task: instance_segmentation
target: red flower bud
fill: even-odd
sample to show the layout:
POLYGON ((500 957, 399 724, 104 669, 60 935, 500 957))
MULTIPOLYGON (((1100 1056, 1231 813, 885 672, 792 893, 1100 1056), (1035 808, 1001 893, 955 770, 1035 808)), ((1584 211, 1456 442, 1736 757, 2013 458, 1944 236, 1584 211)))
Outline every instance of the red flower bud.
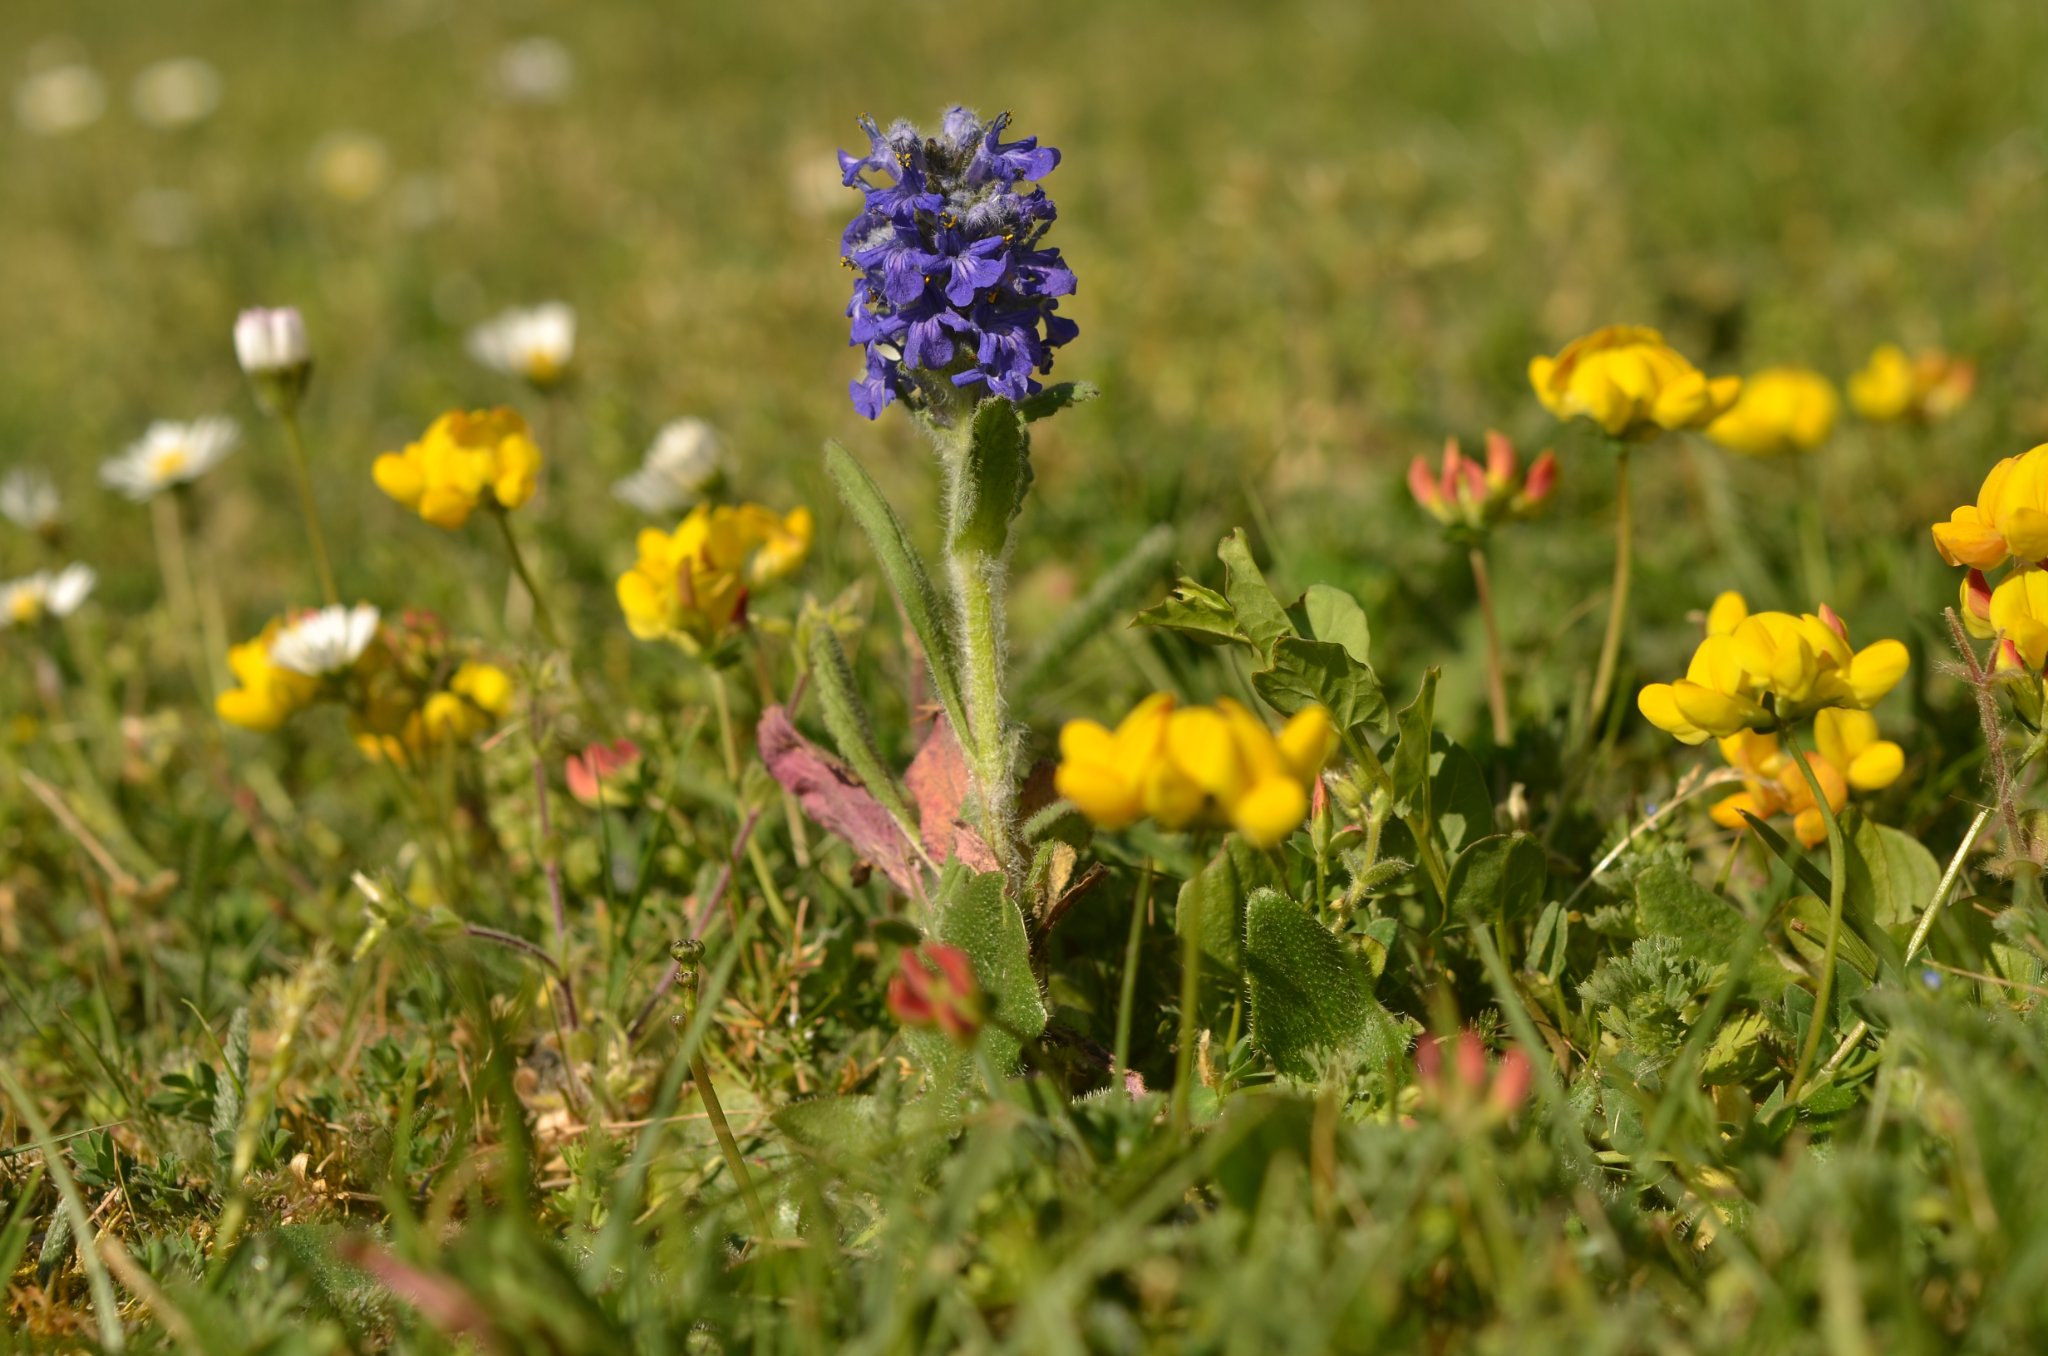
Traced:
POLYGON ((1421 507, 1434 515, 1440 514, 1444 504, 1443 496, 1424 457, 1417 455, 1412 461, 1408 472, 1407 481, 1411 495, 1421 507))
POLYGON ((578 754, 572 754, 565 761, 565 779, 573 797, 587 806, 596 806, 606 796, 606 781, 612 782, 614 788, 633 773, 641 759, 641 751, 635 743, 623 738, 610 743, 593 743, 578 754))
POLYGON ((1846 624, 1842 618, 1829 605, 1822 603, 1819 607, 1818 613, 1820 620, 1832 630, 1846 643, 1848 639, 1846 624))
POLYGON ((1531 466, 1524 482, 1522 497, 1525 503, 1533 507, 1546 501, 1554 491, 1558 476, 1558 463, 1554 452, 1546 448, 1531 466))
POLYGON ((892 1014, 905 1027, 938 1029, 958 1045, 970 1044, 983 1023, 981 996, 967 953, 944 943, 930 942, 899 952, 898 973, 890 980, 886 1002, 892 1014))
POLYGON ((1964 600, 1968 615, 1981 622, 1989 623, 1992 589, 1982 570, 1973 568, 1968 571, 1964 593, 1964 600))
POLYGON ((1488 430, 1486 437, 1486 479, 1490 487, 1496 491, 1504 489, 1513 483, 1517 476, 1519 468, 1519 460, 1511 442, 1497 430, 1488 430))

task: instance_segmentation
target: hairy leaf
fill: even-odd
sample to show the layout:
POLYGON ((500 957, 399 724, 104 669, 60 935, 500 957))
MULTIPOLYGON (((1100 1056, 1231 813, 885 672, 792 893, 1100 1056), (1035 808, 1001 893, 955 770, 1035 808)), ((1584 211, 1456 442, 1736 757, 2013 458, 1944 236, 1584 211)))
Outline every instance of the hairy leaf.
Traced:
POLYGON ((1315 1078, 1328 1061, 1357 1066, 1387 1063, 1399 1055, 1404 1044, 1395 1024, 1374 996, 1371 973, 1361 956, 1317 921, 1305 908, 1276 889, 1255 890, 1246 904, 1245 958, 1251 997, 1251 1028, 1254 1041, 1283 1072, 1302 1078, 1315 1078))

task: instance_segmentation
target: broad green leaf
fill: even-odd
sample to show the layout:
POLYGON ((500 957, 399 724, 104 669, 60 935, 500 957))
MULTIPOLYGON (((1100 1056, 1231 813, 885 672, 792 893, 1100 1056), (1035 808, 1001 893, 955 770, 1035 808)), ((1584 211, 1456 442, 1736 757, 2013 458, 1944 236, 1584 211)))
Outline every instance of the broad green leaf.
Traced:
POLYGON ((1184 936, 1189 920, 1197 918, 1205 967, 1213 964, 1228 976, 1236 976, 1244 968, 1241 951, 1246 900, 1258 888, 1284 889, 1285 881, 1270 855, 1253 848, 1236 835, 1229 835, 1214 859, 1182 885, 1176 914, 1176 932, 1184 936))
POLYGON ((1097 398, 1102 393, 1095 384, 1084 381, 1053 383, 1040 391, 1017 402, 1017 410, 1025 421, 1035 421, 1045 418, 1059 411, 1097 398))
POLYGON ((1351 729, 1363 724, 1385 730, 1389 710, 1374 672, 1337 643, 1283 636, 1272 644, 1270 666, 1252 675, 1252 685, 1261 698, 1288 716, 1314 704, 1324 706, 1340 729, 1351 729))
POLYGON ((1214 644, 1231 643, 1257 648, 1239 623, 1235 610, 1225 596, 1184 576, 1176 584, 1166 600, 1137 614, 1131 624, 1178 631, 1198 641, 1214 644))
POLYGON ((1526 833, 1482 837, 1470 843, 1455 860, 1450 871, 1448 891, 1452 912, 1469 924, 1482 927, 1501 920, 1512 922, 1541 905, 1547 877, 1547 858, 1537 841, 1526 833))
POLYGON ((1495 832, 1494 803, 1483 772, 1474 755, 1439 732, 1432 740, 1430 799, 1435 828, 1448 853, 1455 854, 1466 845, 1495 832))
POLYGON ((1019 908, 1004 892, 1004 877, 1000 872, 973 873, 956 863, 950 864, 935 895, 932 936, 965 952, 972 962, 976 980, 983 992, 989 1021, 981 1037, 997 1069, 1008 1071, 1016 1066, 1023 1041, 1035 1040, 1044 1030, 1048 1014, 1030 962, 1027 928, 1019 908))
POLYGON ((880 1099, 870 1094, 823 1096, 795 1102, 775 1112, 771 1118, 777 1128, 797 1144, 854 1162, 871 1157, 887 1145, 891 1131, 880 1099))
POLYGON ((1426 672, 1417 696, 1398 716, 1399 739, 1389 767, 1396 813, 1403 816, 1417 815, 1423 822, 1431 822, 1430 782, 1432 771, 1431 742, 1434 697, 1441 671, 1433 666, 1426 672))
POLYGON ((1668 935, 1678 942, 1685 956, 1714 963, 1728 963, 1746 927, 1742 914, 1722 898, 1698 883, 1690 873, 1671 863, 1660 863, 1641 873, 1635 881, 1637 903, 1646 933, 1668 935))
POLYGON ((1393 1021, 1373 995, 1373 982, 1367 964, 1350 946, 1332 934, 1301 905, 1274 888, 1255 891, 1246 906, 1245 956, 1251 996, 1251 1029, 1254 1042, 1284 1072, 1299 1078, 1315 1078, 1329 1062, 1356 1067, 1387 1062, 1398 1056, 1404 1043, 1393 1021))
POLYGON ((975 408, 965 458, 952 488, 953 502, 950 520, 954 547, 998 557, 1006 548, 1011 522, 1021 508, 1032 479, 1028 432, 1016 406, 1004 397, 983 399, 975 408))
POLYGON ((827 442, 825 449, 826 468, 842 499, 867 538, 907 624, 926 653, 935 691, 967 753, 973 754, 952 634, 931 579, 892 508, 859 462, 837 443, 827 442))
MULTIPOLYGON (((1787 939, 1795 953, 1814 971, 1818 971, 1824 958, 1829 921, 1828 904, 1823 900, 1807 894, 1792 901, 1783 909, 1787 939)), ((1878 955, 1858 935, 1845 916, 1837 949, 1838 967, 1846 966, 1868 981, 1877 977, 1878 955)))
POLYGON ((1702 1061, 1700 1072, 1702 1081, 1708 1084, 1732 1084, 1745 1082, 1764 1073, 1769 1067, 1769 1053, 1761 1041, 1769 1030, 1769 1020, 1761 1013, 1752 1011, 1727 1020, 1716 1032, 1702 1061))
POLYGON ((1329 585, 1318 583, 1310 586, 1302 598, 1301 607, 1307 619, 1309 633, 1315 640, 1340 644, 1359 665, 1370 663, 1371 636, 1367 617, 1362 607, 1351 594, 1329 585))
POLYGON ((1247 538, 1240 527, 1218 545, 1218 555, 1226 567, 1225 594, 1234 610, 1239 628, 1263 652, 1270 652, 1273 643, 1280 638, 1294 634, 1293 626, 1252 556, 1247 538))
POLYGON ((1906 834, 1858 815, 1847 842, 1848 865, 1846 886, 1848 906, 1884 929, 1914 922, 1930 902, 1941 877, 1941 866, 1924 845, 1906 834))

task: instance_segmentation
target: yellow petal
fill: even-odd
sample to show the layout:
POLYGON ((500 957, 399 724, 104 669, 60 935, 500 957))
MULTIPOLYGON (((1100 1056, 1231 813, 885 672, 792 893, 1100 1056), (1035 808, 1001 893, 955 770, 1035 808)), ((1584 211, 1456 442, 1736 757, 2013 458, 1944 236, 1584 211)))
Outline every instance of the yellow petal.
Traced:
POLYGON ((1239 747, 1226 717, 1213 709, 1191 707, 1173 712, 1167 734, 1167 745, 1172 761, 1188 779, 1206 793, 1227 803, 1241 792, 1245 771, 1239 747))
POLYGON ((1717 595, 1708 612, 1706 629, 1708 635, 1729 635, 1750 615, 1744 597, 1739 592, 1729 590, 1717 595))
POLYGON ((420 465, 416 457, 398 453, 384 453, 376 459, 372 467, 373 480, 386 495, 409 508, 417 506, 424 488, 420 465))
POLYGON ((1680 712, 1673 695, 1672 684, 1652 684, 1643 688, 1638 694, 1638 707, 1643 716, 1655 726, 1689 745, 1696 745, 1705 741, 1708 736, 1707 732, 1689 720, 1680 712))
POLYGON ((1706 688, 1694 683, 1682 681, 1671 686, 1672 699, 1684 720, 1707 734, 1726 736, 1767 723, 1768 715, 1757 703, 1747 698, 1706 688))
POLYGON ((1879 640, 1855 654, 1847 675, 1848 685, 1862 706, 1870 706, 1887 694, 1902 678, 1909 664, 1909 655, 1905 645, 1894 639, 1879 640))
POLYGON ((1281 842, 1301 824, 1309 807, 1308 796, 1299 782, 1284 776, 1270 776, 1259 781, 1229 806, 1231 824, 1256 846, 1269 847, 1281 842))
POLYGON ((1117 769, 1099 763, 1061 763, 1054 776, 1055 790, 1098 827, 1114 830, 1127 827, 1141 816, 1144 808, 1135 782, 1117 769))
POLYGON ((1879 740, 1869 745, 1848 765, 1848 785, 1859 791, 1870 792, 1888 787, 1899 778, 1904 769, 1903 749, 1892 741, 1879 740))
POLYGON ((1314 705, 1296 714, 1280 732, 1277 739, 1282 756, 1293 775, 1303 782, 1312 781, 1320 772, 1337 745, 1338 733, 1326 710, 1314 705))

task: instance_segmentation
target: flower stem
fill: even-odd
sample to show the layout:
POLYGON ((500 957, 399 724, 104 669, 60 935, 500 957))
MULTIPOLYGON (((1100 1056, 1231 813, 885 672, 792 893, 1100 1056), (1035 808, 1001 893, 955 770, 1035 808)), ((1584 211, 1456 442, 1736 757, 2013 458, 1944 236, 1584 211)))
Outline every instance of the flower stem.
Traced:
POLYGON ((1150 908, 1154 877, 1152 861, 1148 855, 1141 868, 1141 880, 1134 904, 1124 957, 1110 1085, 1113 1092, 1122 1085, 1127 1069, 1137 974, 1144 923, 1150 908))
POLYGON ((1800 769, 1825 824, 1830 857, 1829 919, 1821 970, 1816 984, 1814 1005, 1808 1029, 1792 1079, 1787 1089, 1787 1101, 1795 1104, 1816 1053, 1832 992, 1842 926, 1846 888, 1846 854, 1839 820, 1805 754, 1798 749, 1787 730, 1786 743, 1800 769))
POLYGON ((1201 963, 1202 890, 1188 890, 1181 895, 1182 916, 1178 921, 1183 933, 1180 1012, 1175 1075, 1171 1106, 1171 1122, 1176 1131, 1185 1130, 1189 1115, 1201 963))
POLYGON ((736 796, 739 792, 741 773, 736 735, 731 709, 730 695, 723 671, 716 664, 707 664, 713 702, 720 733, 720 746, 726 771, 736 796))
MULTIPOLYGON (((691 1052, 690 1065, 691 1075, 729 1170, 732 1174, 760 1237, 766 1240, 771 1234, 770 1220, 755 1190, 749 1173, 722 1109, 703 1050, 710 1037, 708 1027, 703 1038, 691 1052)), ((703 951, 700 942, 678 944, 676 958, 680 975, 685 1021, 695 1019, 699 996, 699 971, 697 959, 703 951)))
POLYGON ((1474 544, 1469 554, 1477 599, 1483 620, 1487 643, 1488 675, 1488 696, 1494 743, 1504 749, 1511 742, 1512 734, 1505 682, 1504 659, 1486 554, 1483 545, 1474 544))
POLYGON ((1610 608, 1588 707, 1587 727, 1589 732, 1597 730, 1611 692, 1626 615, 1631 575, 1632 529, 1629 478, 1629 447, 1624 441, 1615 444, 1616 462, 1616 548, 1610 608))
POLYGON ((175 491, 159 493, 150 501, 155 542, 167 603, 197 693, 210 701, 217 695, 207 658, 197 650, 201 640, 197 602, 182 520, 182 509, 175 491))
POLYGON ((288 409, 279 416, 294 466, 297 489, 316 575, 325 603, 338 606, 341 602, 319 519, 309 461, 296 412, 288 409))
POLYGON ((1002 670, 1004 615, 1004 566, 984 553, 958 549, 950 558, 959 608, 961 649, 966 661, 966 701, 974 749, 977 788, 982 810, 982 830, 997 861, 1007 872, 1013 864, 1011 750, 1006 728, 1002 670))
POLYGON ((563 644, 552 614, 530 571, 511 525, 509 513, 501 508, 493 508, 492 515, 499 524, 513 570, 533 603, 535 620, 542 637, 552 648, 561 649, 563 644))

